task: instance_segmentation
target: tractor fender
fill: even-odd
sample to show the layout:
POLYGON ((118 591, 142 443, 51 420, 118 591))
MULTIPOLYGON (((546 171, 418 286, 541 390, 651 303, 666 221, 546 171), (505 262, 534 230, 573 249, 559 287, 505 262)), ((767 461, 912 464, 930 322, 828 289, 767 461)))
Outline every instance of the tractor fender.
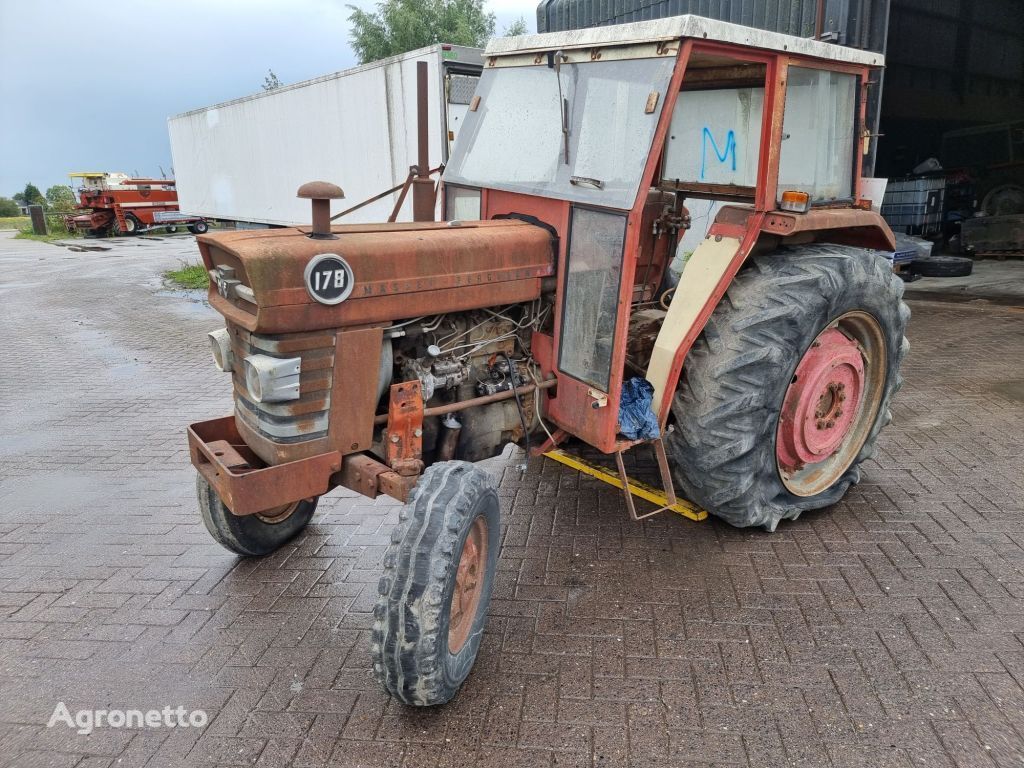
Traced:
POLYGON ((654 346, 646 377, 654 387, 653 405, 663 427, 669 414, 672 400, 686 356, 745 260, 757 248, 813 240, 890 251, 896 249, 892 231, 877 212, 854 208, 814 209, 804 214, 776 211, 768 213, 738 206, 725 206, 719 212, 705 238, 688 259, 654 346))
POLYGON ((811 236, 812 240, 886 251, 894 251, 896 246, 892 230, 877 211, 855 208, 815 208, 803 214, 778 211, 765 214, 760 230, 767 235, 776 235, 783 238, 811 236))

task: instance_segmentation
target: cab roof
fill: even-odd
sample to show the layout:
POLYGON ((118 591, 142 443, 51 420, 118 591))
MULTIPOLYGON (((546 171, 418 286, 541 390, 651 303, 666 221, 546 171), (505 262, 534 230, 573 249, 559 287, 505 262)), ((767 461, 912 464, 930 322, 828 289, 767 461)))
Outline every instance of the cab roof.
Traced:
POLYGON ((490 41, 484 53, 485 57, 573 49, 640 44, 684 38, 703 39, 825 60, 877 67, 884 66, 884 56, 880 53, 865 51, 835 44, 739 25, 695 15, 688 14, 661 19, 549 33, 495 38, 490 41))

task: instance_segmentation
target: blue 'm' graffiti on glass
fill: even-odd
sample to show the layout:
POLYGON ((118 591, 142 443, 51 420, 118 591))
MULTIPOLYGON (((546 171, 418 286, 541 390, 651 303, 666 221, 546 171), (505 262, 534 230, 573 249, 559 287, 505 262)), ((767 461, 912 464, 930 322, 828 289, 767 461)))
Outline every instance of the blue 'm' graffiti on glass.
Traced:
POLYGON ((727 134, 724 151, 720 151, 714 137, 709 128, 705 126, 702 133, 701 180, 705 178, 707 152, 707 144, 710 140, 711 147, 717 159, 721 163, 725 163, 731 155, 731 169, 735 172, 737 167, 736 154, 736 140, 734 130, 729 130, 727 134))

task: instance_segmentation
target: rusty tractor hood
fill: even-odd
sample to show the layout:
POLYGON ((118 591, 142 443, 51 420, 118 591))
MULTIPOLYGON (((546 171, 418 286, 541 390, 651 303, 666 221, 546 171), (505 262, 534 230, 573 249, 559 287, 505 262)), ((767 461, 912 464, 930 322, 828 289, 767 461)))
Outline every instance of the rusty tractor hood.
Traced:
POLYGON ((518 220, 501 220, 451 223, 443 222, 333 226, 334 239, 310 239, 308 227, 211 233, 197 237, 205 267, 211 271, 210 304, 228 319, 252 332, 283 333, 382 323, 408 318, 527 301, 541 296, 541 278, 555 274, 554 240, 546 229, 518 220), (322 254, 337 254, 350 266, 353 278, 351 294, 339 304, 329 305, 316 301, 306 287, 305 271, 312 258, 322 254))

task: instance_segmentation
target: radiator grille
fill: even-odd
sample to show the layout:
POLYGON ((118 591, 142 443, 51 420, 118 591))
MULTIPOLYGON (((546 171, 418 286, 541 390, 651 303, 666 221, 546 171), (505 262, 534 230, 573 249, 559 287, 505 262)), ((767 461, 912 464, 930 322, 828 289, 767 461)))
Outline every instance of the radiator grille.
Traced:
POLYGON ((274 335, 255 334, 229 325, 234 355, 233 380, 236 416, 257 433, 277 443, 285 444, 301 442, 325 437, 328 433, 335 344, 334 334, 323 333, 274 335), (248 391, 245 379, 244 358, 255 353, 280 358, 301 358, 299 399, 275 403, 257 403, 248 391))

